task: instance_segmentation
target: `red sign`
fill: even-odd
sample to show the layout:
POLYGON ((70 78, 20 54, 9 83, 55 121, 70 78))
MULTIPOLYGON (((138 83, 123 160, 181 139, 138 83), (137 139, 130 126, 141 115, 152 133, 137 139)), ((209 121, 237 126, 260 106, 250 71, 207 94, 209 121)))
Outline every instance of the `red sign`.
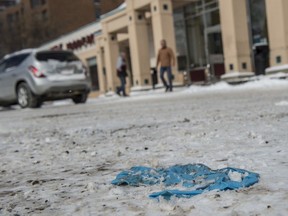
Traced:
POLYGON ((82 48, 83 47, 88 47, 86 46, 91 45, 95 43, 94 33, 90 35, 85 37, 82 37, 81 39, 71 42, 67 44, 67 49, 72 50, 77 50, 82 48))
POLYGON ((57 45, 51 48, 51 50, 62 50, 63 48, 63 44, 59 44, 61 45, 57 45))

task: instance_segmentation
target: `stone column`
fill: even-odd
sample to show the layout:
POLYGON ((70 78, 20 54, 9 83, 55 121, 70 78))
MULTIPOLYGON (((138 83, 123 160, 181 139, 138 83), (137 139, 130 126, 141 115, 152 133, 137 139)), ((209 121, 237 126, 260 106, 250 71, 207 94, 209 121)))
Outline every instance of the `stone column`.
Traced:
POLYGON ((106 82, 106 71, 104 75, 104 70, 105 66, 104 55, 104 48, 102 44, 103 39, 102 38, 98 38, 96 41, 96 45, 97 59, 97 66, 99 79, 100 91, 102 93, 106 93, 107 89, 106 82))
POLYGON ((141 86, 143 87, 152 84, 150 72, 150 57, 148 31, 148 26, 145 17, 145 13, 136 11, 134 10, 130 10, 127 15, 128 15, 129 25, 128 23, 129 41, 131 56, 132 69, 133 77, 134 87, 141 86))
POLYGON ((175 77, 175 81, 177 82, 181 82, 183 81, 182 74, 178 73, 177 68, 177 59, 175 31, 174 24, 173 12, 173 8, 172 1, 170 0, 154 0, 151 4, 151 12, 152 18, 153 32, 155 48, 156 58, 159 50, 161 46, 159 42, 163 39, 167 40, 167 44, 174 52, 176 60, 176 65, 173 69, 173 70, 175 77))
POLYGON ((117 86, 121 85, 120 84, 117 75, 116 68, 117 60, 119 56, 119 48, 117 40, 117 35, 115 34, 106 34, 104 37, 104 48, 105 64, 106 68, 107 86, 108 84, 107 89, 109 91, 115 91, 117 86))
POLYGON ((284 64, 288 64, 288 12, 287 14, 288 8, 288 0, 266 0, 266 6, 268 26, 269 39, 270 53, 270 65, 273 66, 284 64))
POLYGON ((251 72, 253 71, 250 45, 248 25, 248 17, 247 13, 246 0, 219 0, 221 23, 223 45, 224 51, 226 72, 251 72))

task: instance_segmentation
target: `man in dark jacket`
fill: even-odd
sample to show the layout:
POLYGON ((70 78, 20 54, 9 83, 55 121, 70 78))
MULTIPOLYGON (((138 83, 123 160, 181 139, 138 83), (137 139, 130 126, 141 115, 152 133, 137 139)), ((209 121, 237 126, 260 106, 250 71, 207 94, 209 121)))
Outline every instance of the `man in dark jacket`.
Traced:
POLYGON ((117 92, 115 92, 119 95, 121 95, 121 91, 124 97, 128 96, 127 95, 125 89, 126 91, 126 77, 128 76, 127 73, 127 69, 126 54, 123 52, 122 52, 119 57, 117 63, 117 76, 119 77, 121 84, 121 86, 119 87, 117 87, 117 92))

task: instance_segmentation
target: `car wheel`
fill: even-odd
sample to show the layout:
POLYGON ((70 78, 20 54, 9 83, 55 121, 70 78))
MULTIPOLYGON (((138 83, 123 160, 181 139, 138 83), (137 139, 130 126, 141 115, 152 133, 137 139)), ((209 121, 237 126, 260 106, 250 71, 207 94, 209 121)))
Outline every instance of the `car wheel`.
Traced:
POLYGON ((22 83, 18 86, 17 91, 17 96, 18 104, 19 104, 21 108, 37 108, 41 107, 41 102, 32 92, 29 87, 26 83, 22 83))
POLYGON ((76 104, 82 104, 86 103, 86 102, 88 98, 88 93, 84 93, 80 95, 78 95, 72 98, 73 102, 76 104))

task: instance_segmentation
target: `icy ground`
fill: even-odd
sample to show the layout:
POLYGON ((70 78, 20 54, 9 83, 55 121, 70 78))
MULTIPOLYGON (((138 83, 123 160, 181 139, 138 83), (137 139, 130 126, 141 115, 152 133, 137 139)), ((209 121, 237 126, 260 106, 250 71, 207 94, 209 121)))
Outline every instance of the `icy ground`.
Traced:
POLYGON ((148 92, 144 95, 136 95, 124 99, 115 97, 95 99, 86 105, 76 106, 66 102, 55 106, 48 105, 39 110, 0 110, 0 215, 45 215, 49 216, 92 215, 151 215, 155 216, 168 215, 180 216, 185 215, 284 215, 288 215, 288 158, 288 81, 263 81, 241 86, 231 87, 221 83, 211 87, 192 87, 188 89, 178 89, 175 93, 163 94, 162 90, 155 93, 148 92), (138 165, 168 167, 172 164, 202 163, 214 169, 230 166, 249 170, 261 174, 261 182, 250 188, 237 191, 218 192, 214 191, 188 199, 174 199, 169 202, 162 200, 158 202, 148 198, 148 194, 160 190, 161 186, 131 188, 112 186, 110 183, 120 171, 138 165))

